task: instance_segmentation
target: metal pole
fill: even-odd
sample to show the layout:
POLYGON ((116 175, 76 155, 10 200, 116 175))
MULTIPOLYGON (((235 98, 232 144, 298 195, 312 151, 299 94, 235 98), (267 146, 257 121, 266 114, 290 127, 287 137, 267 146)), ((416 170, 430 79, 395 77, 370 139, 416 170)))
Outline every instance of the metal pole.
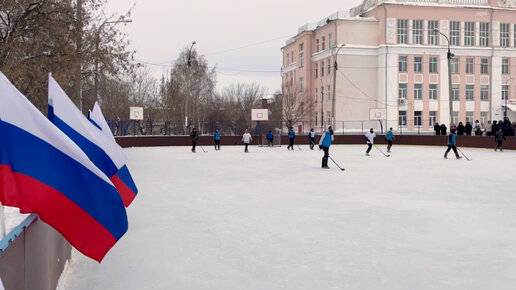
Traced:
POLYGON ((331 122, 331 125, 334 126, 335 119, 335 115, 336 107, 335 109, 336 103, 336 73, 338 69, 338 64, 337 62, 338 54, 341 48, 345 46, 345 44, 341 44, 340 46, 339 44, 337 51, 334 56, 334 67, 333 84, 333 88, 332 105, 332 109, 330 118, 331 122))
MULTIPOLYGON (((189 92, 185 97, 185 135, 186 133, 186 129, 188 125, 188 114, 189 92)), ((197 42, 193 41, 190 48, 188 53, 187 66, 190 67, 191 67, 191 54, 193 47, 196 43, 197 42)), ((188 82, 187 86, 187 90, 191 89, 190 88, 190 76, 188 76, 188 78, 187 82, 188 82)))
POLYGON ((449 106, 450 126, 450 128, 452 123, 453 125, 453 106, 452 93, 453 95, 452 86, 451 65, 451 60, 455 54, 451 53, 450 46, 450 42, 449 38, 437 29, 434 29, 434 31, 440 33, 447 41, 448 46, 447 55, 448 67, 449 97, 449 106))
POLYGON ((513 78, 509 78, 506 82, 507 92, 505 96, 504 95, 505 100, 505 104, 504 117, 504 122, 506 117, 507 119, 507 112, 508 100, 510 89, 509 84, 512 79, 513 81, 513 78))

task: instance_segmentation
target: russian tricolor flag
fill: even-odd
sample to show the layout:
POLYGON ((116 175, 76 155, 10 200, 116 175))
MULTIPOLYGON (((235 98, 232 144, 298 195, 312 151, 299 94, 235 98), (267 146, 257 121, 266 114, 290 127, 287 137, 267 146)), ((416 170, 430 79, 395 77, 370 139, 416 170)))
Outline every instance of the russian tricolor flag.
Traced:
POLYGON ((89 111, 88 119, 95 125, 107 136, 115 142, 116 142, 111 130, 104 116, 98 103, 99 102, 95 102, 94 106, 92 111, 89 111))
POLYGON ((49 97, 48 118, 80 147, 97 167, 108 176, 119 192, 125 206, 129 206, 136 196, 137 189, 126 165, 125 165, 127 158, 120 146, 93 124, 83 115, 53 78, 49 75, 49 97))
POLYGON ((9 81, 0 71, 0 200, 4 205, 18 207, 22 213, 37 213, 43 221, 55 228, 78 250, 87 256, 100 262, 111 247, 124 235, 128 227, 126 211, 119 194, 106 175, 93 164, 82 150, 38 111, 9 81))

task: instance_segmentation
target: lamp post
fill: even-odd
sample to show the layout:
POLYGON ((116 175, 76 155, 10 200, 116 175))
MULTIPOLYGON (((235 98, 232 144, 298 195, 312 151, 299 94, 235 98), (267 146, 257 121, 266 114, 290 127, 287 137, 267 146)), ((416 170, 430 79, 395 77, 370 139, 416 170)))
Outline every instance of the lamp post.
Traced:
POLYGON ((450 127, 453 122, 453 106, 452 93, 453 95, 452 88, 451 65, 451 60, 454 56, 454 55, 450 50, 450 42, 449 38, 437 29, 434 29, 434 32, 437 32, 443 36, 447 41, 448 46, 447 55, 448 68, 449 96, 449 107, 450 123, 450 127))
POLYGON ((323 81, 321 76, 319 79, 321 83, 321 133, 324 132, 324 117, 323 119, 324 113, 324 108, 323 103, 324 105, 324 86, 323 81))
POLYGON ((508 99, 510 90, 509 83, 509 82, 514 79, 513 78, 509 78, 508 80, 507 78, 506 84, 507 92, 505 96, 504 95, 505 101, 504 118, 504 122, 507 117, 507 113, 508 99))
POLYGON ((335 109, 336 103, 336 73, 338 69, 338 65, 337 60, 339 51, 346 45, 344 44, 339 44, 336 52, 334 55, 334 63, 333 82, 333 87, 332 106, 332 113, 330 120, 331 120, 331 124, 334 128, 335 127, 334 120, 335 122, 335 117, 334 119, 336 108, 335 109))
POLYGON ((106 21, 101 24, 98 29, 96 34, 95 49, 96 56, 95 59, 95 64, 94 85, 94 93, 95 99, 97 102, 99 98, 98 93, 98 85, 99 63, 98 58, 99 58, 98 54, 100 42, 100 34, 104 26, 108 24, 126 23, 130 23, 133 21, 129 19, 119 19, 121 20, 111 21, 106 21))
MULTIPOLYGON (((188 126, 188 104, 189 98, 188 94, 185 98, 185 124, 184 129, 185 127, 185 133, 188 126)), ((194 41, 192 41, 192 43, 188 52, 187 65, 189 67, 191 67, 191 58, 193 46, 197 43, 194 41)), ((187 90, 191 89, 190 88, 190 75, 187 79, 187 90)))

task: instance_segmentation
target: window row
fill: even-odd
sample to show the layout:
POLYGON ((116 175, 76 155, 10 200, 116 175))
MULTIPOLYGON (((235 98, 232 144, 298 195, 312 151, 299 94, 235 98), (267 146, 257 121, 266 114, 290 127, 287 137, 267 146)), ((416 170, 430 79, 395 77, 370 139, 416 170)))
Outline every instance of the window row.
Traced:
MULTIPOLYGON (((451 46, 472 46, 489 47, 491 44, 491 23, 487 22, 471 22, 449 21, 449 35, 447 35, 451 46), (478 25, 478 40, 476 36, 477 25, 478 25)), ((410 44, 424 44, 424 20, 419 20, 397 19, 397 43, 402 44, 409 44, 409 33, 412 35, 412 41, 410 44), (409 24, 413 24, 410 31, 409 24)), ((511 25, 512 27, 512 42, 514 47, 516 47, 516 24, 504 23, 500 23, 500 47, 511 47, 511 25)), ((427 45, 439 45, 439 21, 435 20, 427 20, 427 45)))
MULTIPOLYGON (((413 73, 422 73, 424 69, 423 64, 423 57, 419 56, 413 56, 413 73)), ((398 72, 403 73, 408 72, 408 56, 399 56, 398 65, 398 72)), ((465 74, 475 74, 475 58, 465 58, 465 74)), ((428 73, 438 73, 438 57, 429 57, 428 68, 428 73)), ((452 58, 450 61, 450 69, 452 74, 460 74, 459 58, 452 58)), ((480 74, 489 74, 489 58, 482 58, 480 61, 480 74)), ((510 58, 502 58, 502 74, 510 74, 510 58)))
POLYGON ((326 36, 321 36, 321 38, 317 38, 315 41, 315 46, 316 52, 325 51, 323 50, 329 49, 332 47, 333 43, 332 33, 330 33, 326 36), (326 45, 326 40, 328 40, 327 44, 326 45))
POLYGON ((326 92, 324 86, 322 86, 319 88, 315 88, 314 91, 314 100, 316 104, 320 99, 321 103, 323 103, 325 98, 325 95, 327 100, 331 100, 331 86, 329 85, 326 86, 326 92))
MULTIPOLYGON (((413 111, 413 126, 423 126, 423 122, 422 111, 413 111)), ((407 126, 408 124, 407 111, 403 110, 398 112, 399 126, 407 126)), ((429 111, 429 115, 426 123, 431 128, 437 121, 437 111, 429 111)), ((468 110, 465 114, 465 122, 470 122, 468 123, 473 124, 475 119, 474 116, 474 112, 468 110)), ((480 123, 485 124, 488 122, 488 111, 481 111, 479 121, 480 123)), ((452 112, 452 123, 457 124, 459 123, 459 112, 455 111, 456 112, 452 112)))
MULTIPOLYGON (((413 61, 413 72, 416 73, 422 73, 423 71, 423 57, 419 56, 414 56, 413 61)), ((398 67, 398 72, 402 73, 406 73, 408 70, 408 56, 399 56, 398 67)), ((438 57, 429 57, 428 68, 429 73, 438 73, 438 64, 439 60, 438 57)))
MULTIPOLYGON (((419 83, 415 83, 413 86, 413 96, 414 100, 423 100, 423 84, 419 83)), ((401 99, 408 99, 408 83, 398 83, 398 97, 401 99)), ((438 100, 438 84, 429 84, 428 89, 428 96, 429 100, 438 100)), ((475 85, 465 85, 465 100, 470 101, 474 101, 475 85)), ((480 95, 479 97, 481 101, 489 101, 489 85, 480 85, 480 95)), ((452 100, 457 101, 459 100, 460 92, 460 84, 452 84, 452 100)), ((508 90, 508 86, 502 86, 502 99, 508 95, 508 90), (506 94, 503 89, 507 90, 506 94)))
POLYGON ((316 79, 320 77, 324 77, 325 75, 325 70, 327 75, 330 75, 331 71, 331 64, 330 59, 326 59, 328 60, 324 60, 315 63, 315 68, 314 72, 315 78, 316 79))

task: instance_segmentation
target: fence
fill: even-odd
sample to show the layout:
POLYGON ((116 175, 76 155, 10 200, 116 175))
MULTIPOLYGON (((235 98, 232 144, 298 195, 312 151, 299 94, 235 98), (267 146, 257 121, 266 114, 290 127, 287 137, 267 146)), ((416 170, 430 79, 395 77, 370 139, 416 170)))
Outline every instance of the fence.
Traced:
MULTIPOLYGON (((418 120, 403 120, 403 125, 397 120, 381 120, 336 121, 333 125, 333 130, 336 135, 361 135, 367 132, 372 128, 377 132, 382 134, 388 131, 391 126, 397 135, 430 135, 434 134, 433 120, 418 120)), ((185 127, 184 123, 177 121, 167 121, 153 120, 133 121, 124 120, 120 121, 107 121, 115 136, 183 136, 188 135, 193 125, 191 124, 185 127)), ((209 122, 201 122, 196 124, 198 131, 202 135, 213 135, 214 130, 219 129, 222 135, 229 136, 237 136, 242 135, 245 129, 249 129, 249 132, 254 135, 262 135, 271 130, 276 134, 287 135, 287 123, 283 121, 262 121, 258 122, 254 121, 236 123, 217 121, 211 121, 209 122)), ((319 134, 326 130, 331 123, 329 122, 297 122, 292 125, 298 135, 307 135, 311 128, 319 134)))

